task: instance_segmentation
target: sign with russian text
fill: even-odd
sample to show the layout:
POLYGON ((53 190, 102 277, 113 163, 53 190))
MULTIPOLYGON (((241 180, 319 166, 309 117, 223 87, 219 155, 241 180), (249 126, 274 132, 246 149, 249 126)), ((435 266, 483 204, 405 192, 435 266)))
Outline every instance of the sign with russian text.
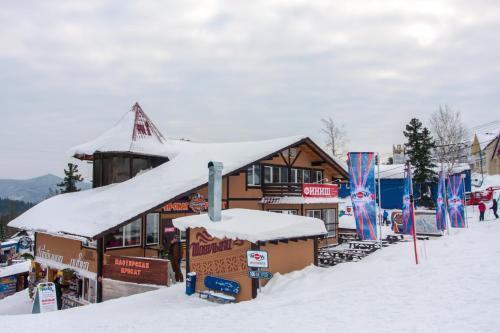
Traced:
POLYGON ((358 236, 361 240, 377 240, 376 213, 376 196, 374 166, 375 166, 374 152, 350 153, 348 154, 349 158, 348 164, 349 168, 350 193, 356 224, 356 228, 358 236))
POLYGON ((121 281, 146 284, 167 285, 168 283, 168 267, 169 261, 167 260, 152 258, 144 258, 120 256, 106 256, 103 269, 103 277, 121 281))
POLYGON ((327 198, 331 198, 338 197, 338 184, 320 184, 304 183, 302 189, 302 196, 304 197, 327 198))
MULTIPOLYGON (((203 212, 208 211, 208 201, 204 197, 204 196, 198 193, 193 194, 178 201, 167 203, 163 208, 163 212, 167 213, 190 212, 199 214, 203 212)), ((226 209, 227 202, 222 201, 222 209, 226 209)))
POLYGON ((248 267, 259 268, 267 268, 268 266, 268 255, 267 251, 252 250, 248 250, 247 253, 247 263, 248 267))
POLYGON ((56 311, 58 310, 57 305, 56 291, 54 283, 50 282, 46 283, 39 283, 37 286, 35 300, 33 306, 32 313, 42 313, 56 311))
POLYGON ((248 276, 253 279, 270 279, 274 276, 273 275, 271 272, 265 271, 260 271, 257 270, 253 271, 248 271, 248 276))

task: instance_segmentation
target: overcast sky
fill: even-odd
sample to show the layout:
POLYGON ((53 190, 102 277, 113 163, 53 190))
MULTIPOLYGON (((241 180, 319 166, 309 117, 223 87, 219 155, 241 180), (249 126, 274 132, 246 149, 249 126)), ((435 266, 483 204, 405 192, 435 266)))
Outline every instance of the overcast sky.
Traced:
POLYGON ((471 127, 500 119, 500 3, 496 1, 401 1, 376 1, 360 0, 338 1, 255 1, 86 1, 77 4, 72 1, 2 1, 0 8, 0 99, 1 103, 0 154, 0 178, 25 178, 50 173, 61 175, 68 158, 66 151, 72 146, 92 139, 111 126, 137 101, 167 137, 181 137, 199 141, 239 141, 305 134, 322 144, 324 140, 320 133, 321 118, 330 117, 347 127, 350 150, 390 152, 393 143, 403 143, 403 126, 414 116, 426 121, 439 104, 447 104, 461 111, 466 124, 471 127))

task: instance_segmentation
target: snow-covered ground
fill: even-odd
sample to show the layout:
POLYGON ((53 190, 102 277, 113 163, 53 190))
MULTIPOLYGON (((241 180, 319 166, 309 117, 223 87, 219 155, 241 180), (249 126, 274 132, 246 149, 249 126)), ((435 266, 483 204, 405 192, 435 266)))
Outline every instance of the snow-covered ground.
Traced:
MULTIPOLYGON (((190 331, 287 332, 363 332, 403 332, 497 332, 500 325, 500 288, 498 284, 500 280, 500 220, 477 223, 474 214, 468 214, 471 222, 469 229, 453 230, 448 235, 419 244, 422 263, 418 266, 414 265, 411 242, 396 244, 378 251, 359 262, 342 264, 331 268, 310 267, 302 271, 274 277, 257 300, 229 305, 213 304, 195 297, 188 297, 183 294, 183 284, 86 307, 52 313, 33 315, 12 315, 0 316, 2 332, 33 332, 37 331, 62 332, 119 332, 190 331)), ((29 313, 30 309, 25 292, 0 301, 0 313, 29 313)))

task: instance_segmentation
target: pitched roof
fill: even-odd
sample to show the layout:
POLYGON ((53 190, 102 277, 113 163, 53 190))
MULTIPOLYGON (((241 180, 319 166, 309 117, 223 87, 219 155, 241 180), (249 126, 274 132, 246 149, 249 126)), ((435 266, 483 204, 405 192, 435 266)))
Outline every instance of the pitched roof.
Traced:
POLYGON ((19 228, 55 234, 59 233, 82 236, 92 238, 123 223, 145 212, 161 205, 207 183, 208 170, 206 165, 211 161, 220 161, 224 163, 223 175, 229 174, 256 161, 269 157, 279 151, 309 139, 302 136, 296 136, 262 141, 227 143, 195 143, 177 140, 169 140, 164 145, 164 153, 169 157, 170 161, 137 176, 125 182, 73 193, 61 194, 45 200, 10 222, 9 226, 19 228))
POLYGON ((173 220, 174 227, 183 230, 194 227, 203 227, 212 236, 221 239, 225 238, 247 240, 254 243, 260 241, 265 241, 303 237, 323 235, 327 233, 324 222, 320 219, 296 215, 290 215, 247 209, 228 209, 221 212, 222 217, 220 222, 212 222, 207 214, 203 214, 181 217, 173 220))
POLYGON ((138 103, 135 103, 131 110, 126 113, 114 126, 95 139, 86 143, 81 144, 70 149, 70 154, 76 158, 85 159, 90 159, 93 154, 97 152, 128 152, 137 154, 159 156, 165 156, 165 145, 166 140, 151 120, 142 109, 138 103))

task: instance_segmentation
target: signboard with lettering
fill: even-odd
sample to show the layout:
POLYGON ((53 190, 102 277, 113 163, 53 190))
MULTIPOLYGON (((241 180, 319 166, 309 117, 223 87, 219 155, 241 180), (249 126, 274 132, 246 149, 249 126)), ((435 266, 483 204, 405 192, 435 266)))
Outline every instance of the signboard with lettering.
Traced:
POLYGON ((42 313, 56 311, 58 310, 57 306, 56 291, 54 283, 50 282, 46 283, 40 283, 37 285, 35 299, 33 305, 32 313, 42 313))
POLYGON ((207 288, 211 290, 215 290, 223 292, 226 292, 234 294, 239 294, 240 290, 240 286, 238 282, 225 279, 219 277, 211 276, 206 276, 204 280, 204 283, 207 288))
POLYGON ((116 280, 128 282, 147 284, 168 285, 168 269, 169 261, 163 259, 116 256, 109 255, 105 257, 103 272, 104 277, 116 280))
POLYGON ((260 271, 256 270, 254 271, 248 271, 248 275, 250 278, 257 279, 270 279, 274 276, 273 275, 271 272, 267 271, 260 271))
MULTIPOLYGON (((197 214, 208 211, 208 202, 204 196, 198 193, 195 193, 191 195, 179 200, 175 202, 167 203, 163 208, 163 212, 173 213, 186 212, 197 213, 197 214)), ((222 201, 222 209, 226 209, 227 202, 222 201)))
POLYGON ((338 197, 338 184, 318 184, 304 183, 302 189, 302 197, 329 198, 333 198, 338 197))
POLYGON ((268 255, 267 251, 248 250, 247 253, 247 265, 248 267, 259 268, 267 268, 268 266, 268 255))

